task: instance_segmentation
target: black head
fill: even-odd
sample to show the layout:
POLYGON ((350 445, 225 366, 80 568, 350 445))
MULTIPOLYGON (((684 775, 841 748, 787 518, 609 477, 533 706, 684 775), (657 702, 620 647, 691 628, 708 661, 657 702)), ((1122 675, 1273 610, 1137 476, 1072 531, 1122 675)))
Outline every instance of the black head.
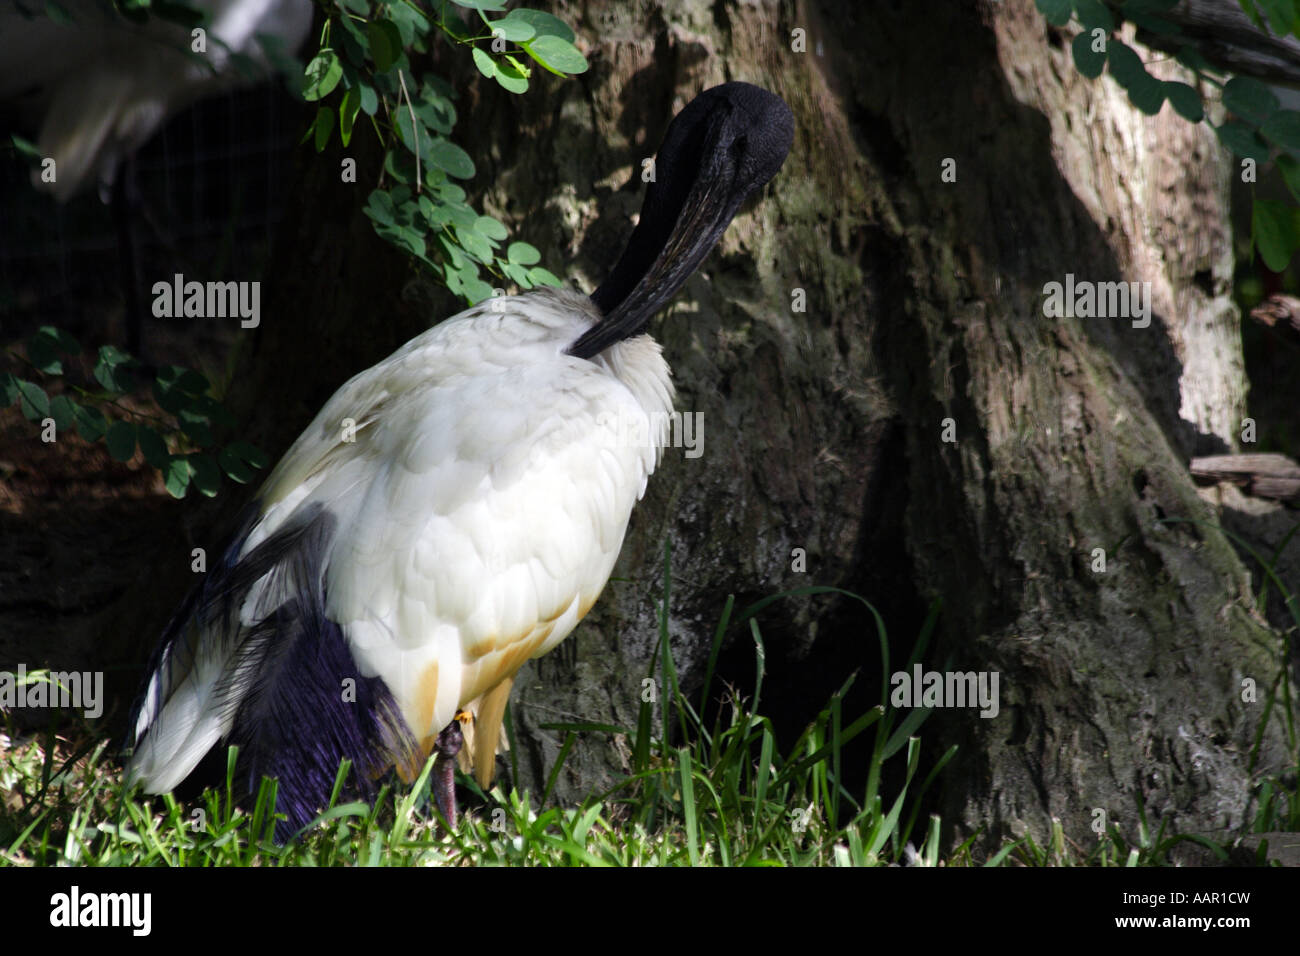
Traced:
POLYGON ((605 318, 570 346, 569 353, 587 359, 616 342, 641 332, 655 312, 668 302, 709 253, 747 197, 768 182, 782 166, 793 140, 793 117, 782 99, 752 84, 734 81, 702 92, 673 119, 655 160, 655 180, 648 186, 640 220, 617 267, 591 296, 605 318))

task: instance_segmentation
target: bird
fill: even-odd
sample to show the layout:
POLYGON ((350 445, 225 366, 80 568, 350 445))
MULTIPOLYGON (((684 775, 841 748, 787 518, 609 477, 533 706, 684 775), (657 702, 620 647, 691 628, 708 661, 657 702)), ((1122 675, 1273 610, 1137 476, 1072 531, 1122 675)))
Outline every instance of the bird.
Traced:
POLYGON ((99 182, 101 198, 108 202, 120 168, 168 119, 199 100, 258 80, 270 72, 271 62, 264 49, 268 43, 289 54, 300 46, 310 29, 313 12, 311 0, 190 0, 189 5, 205 15, 206 51, 194 54, 190 29, 181 23, 153 16, 140 24, 124 17, 106 0, 62 0, 63 20, 26 12, 40 4, 0 0, 0 99, 38 120, 37 146, 42 157, 54 160, 52 181, 39 168, 32 173, 33 184, 65 203, 90 183, 99 182))
POLYGON ((669 366, 646 325, 703 262, 741 207, 780 171, 794 139, 793 116, 780 96, 738 80, 702 91, 671 120, 658 151, 640 215, 619 262, 591 295, 553 287, 494 298, 438 323, 342 386, 280 460, 248 508, 229 546, 167 626, 130 722, 127 780, 151 794, 172 790, 214 747, 237 743, 239 771, 251 791, 264 775, 278 779, 279 840, 308 828, 330 795, 342 757, 352 761, 351 792, 368 800, 391 769, 409 783, 433 753, 432 793, 449 826, 457 826, 454 766, 462 761, 486 790, 494 773, 503 713, 516 671, 563 640, 596 602, 614 566, 633 510, 660 459, 675 398, 669 366))

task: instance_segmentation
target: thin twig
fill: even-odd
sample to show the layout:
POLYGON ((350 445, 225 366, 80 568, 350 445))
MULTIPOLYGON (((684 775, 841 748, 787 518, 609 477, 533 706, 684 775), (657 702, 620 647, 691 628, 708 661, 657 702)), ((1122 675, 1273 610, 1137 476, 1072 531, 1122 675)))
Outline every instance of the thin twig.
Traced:
POLYGON ((413 146, 416 164, 416 194, 419 195, 422 191, 422 186, 420 160, 418 126, 411 99, 404 80, 404 71, 399 70, 398 75, 400 88, 405 97, 411 121, 412 133, 415 139, 413 146))

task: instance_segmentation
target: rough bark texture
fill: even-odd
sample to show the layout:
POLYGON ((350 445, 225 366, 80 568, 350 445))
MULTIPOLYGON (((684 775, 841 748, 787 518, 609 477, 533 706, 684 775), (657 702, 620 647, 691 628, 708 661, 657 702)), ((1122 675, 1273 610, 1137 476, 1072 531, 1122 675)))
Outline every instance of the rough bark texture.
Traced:
MULTIPOLYGON (((758 206, 737 219, 715 254, 653 328, 675 370, 681 411, 704 413, 704 456, 670 452, 634 519, 613 581, 591 615, 558 650, 521 671, 512 703, 524 784, 542 783, 565 736, 541 725, 570 719, 633 725, 656 632, 665 540, 672 544, 669 632, 684 686, 694 686, 727 593, 744 601, 814 583, 848 587, 880 606, 898 654, 905 654, 926 599, 941 595, 945 609, 926 666, 1000 672, 1000 715, 983 721, 968 710, 937 712, 921 733, 931 757, 953 741, 962 749, 943 781, 942 812, 956 836, 1044 833, 1054 816, 1082 842, 1100 809, 1132 836, 1140 797, 1150 820, 1171 814, 1180 829, 1221 834, 1246 820, 1252 795, 1245 761, 1264 703, 1242 703, 1243 678, 1267 687, 1277 669, 1277 640, 1254 610, 1248 576, 1186 474, 1189 456, 1235 450, 1245 394, 1230 284, 1226 159, 1208 131, 1173 116, 1142 117, 1108 78, 1083 80, 1070 62, 1067 33, 1048 28, 1031 1, 776 3, 638 1, 559 6, 585 43, 592 70, 573 82, 539 80, 523 99, 506 95, 449 57, 464 94, 457 137, 476 159, 484 203, 543 252, 543 265, 590 290, 614 263, 640 202, 640 161, 652 155, 669 118, 694 92, 728 79, 748 79, 784 96, 797 117, 795 151, 758 206), (1154 317, 1144 330, 1123 319, 1045 318, 1043 286, 1069 273, 1086 280, 1151 282, 1154 317), (792 571, 794 548, 807 549, 807 573, 792 571), (807 31, 807 53, 791 50, 793 29, 807 31), (956 160, 957 182, 940 180, 944 159, 956 160), (796 289, 806 294, 806 313, 791 309, 796 289)), ((378 240, 359 211, 367 185, 340 185, 336 153, 303 158, 301 188, 264 287, 264 326, 250 344, 239 380, 254 438, 278 454, 343 380, 455 307, 378 240)), ((795 733, 854 668, 879 668, 869 623, 849 602, 791 599, 762 619, 768 650, 767 702, 795 733)), ((558 794, 579 797, 610 783, 621 764, 621 742, 589 734, 568 761, 558 794)), ((746 638, 724 660, 725 675, 741 684, 754 666, 746 638)), ((181 593, 142 583, 131 602, 172 605, 181 593)), ((194 538, 214 548, 219 537, 205 514, 194 538)), ((1280 757, 1269 733, 1260 767, 1274 770, 1280 757)), ((140 633, 123 610, 115 635, 140 633)), ((353 148, 364 171, 375 163, 363 144, 353 148)), ((168 545, 185 555, 193 543, 177 535, 168 545)))

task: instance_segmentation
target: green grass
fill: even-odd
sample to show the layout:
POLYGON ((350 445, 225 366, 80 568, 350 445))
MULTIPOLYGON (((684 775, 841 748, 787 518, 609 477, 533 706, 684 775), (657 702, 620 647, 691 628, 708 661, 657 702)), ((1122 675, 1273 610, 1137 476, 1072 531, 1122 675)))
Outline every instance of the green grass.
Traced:
MULTIPOLYGON (((669 644, 666 610, 671 587, 666 556, 659 644, 647 674, 656 693, 643 699, 634 729, 592 724, 550 724, 566 736, 542 797, 497 787, 485 796, 464 776, 459 786, 485 801, 448 834, 428 800, 429 763, 413 787, 385 788, 373 803, 338 803, 338 793, 314 824, 284 847, 273 843, 275 782, 265 780, 256 800, 239 807, 234 799, 232 754, 226 788, 206 791, 195 804, 183 806, 170 795, 145 799, 124 790, 110 747, 82 723, 73 736, 29 738, 17 745, 0 736, 0 865, 192 866, 495 865, 733 866, 1022 865, 1146 866, 1168 864, 1171 849, 1191 840, 1222 860, 1230 848, 1200 836, 1151 831, 1140 805, 1138 834, 1126 838, 1115 825, 1085 847, 1068 840, 1059 821, 1051 821, 1045 845, 1028 838, 1006 842, 990 858, 978 859, 972 849, 979 834, 945 851, 938 817, 922 817, 922 799, 957 750, 924 753, 919 732, 929 713, 923 709, 896 711, 888 705, 890 656, 884 621, 864 598, 834 588, 812 587, 775 595, 737 612, 729 598, 715 630, 697 707, 681 695, 669 644), (758 616, 775 602, 795 596, 838 594, 862 603, 879 646, 883 700, 863 714, 846 714, 844 700, 857 675, 850 676, 784 753, 771 720, 761 714, 766 654, 758 616), (629 771, 614 786, 574 807, 547 806, 563 765, 582 734, 623 733, 630 744, 629 771), (751 699, 729 690, 711 723, 702 716, 713 691, 717 661, 726 636, 739 633, 753 641, 756 671, 751 699), (841 774, 848 746, 869 750, 865 785, 851 793, 841 774)), ((1276 776, 1265 779, 1255 831, 1296 829, 1297 794, 1276 776)), ((931 608, 904 667, 921 660, 937 622, 938 603, 931 608)), ((1292 710, 1285 679, 1272 689, 1269 712, 1278 720, 1292 710)))

